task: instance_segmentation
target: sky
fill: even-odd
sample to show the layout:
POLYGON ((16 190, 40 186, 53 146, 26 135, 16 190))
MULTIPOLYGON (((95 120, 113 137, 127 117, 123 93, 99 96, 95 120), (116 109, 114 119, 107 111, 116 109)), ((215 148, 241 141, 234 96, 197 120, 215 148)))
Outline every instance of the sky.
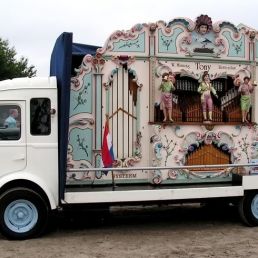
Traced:
POLYGON ((258 0, 252 0, 176 0, 101 0, 0 0, 0 38, 8 40, 10 47, 14 47, 17 53, 17 60, 22 56, 27 57, 30 65, 34 65, 37 71, 37 76, 49 76, 49 66, 51 53, 57 38, 63 32, 73 32, 73 42, 91 45, 103 46, 107 38, 116 30, 128 30, 138 23, 146 23, 155 22, 162 20, 168 23, 172 19, 179 17, 191 18, 194 22, 196 17, 202 14, 206 14, 212 18, 213 23, 221 20, 231 22, 236 26, 241 23, 258 30, 258 0))

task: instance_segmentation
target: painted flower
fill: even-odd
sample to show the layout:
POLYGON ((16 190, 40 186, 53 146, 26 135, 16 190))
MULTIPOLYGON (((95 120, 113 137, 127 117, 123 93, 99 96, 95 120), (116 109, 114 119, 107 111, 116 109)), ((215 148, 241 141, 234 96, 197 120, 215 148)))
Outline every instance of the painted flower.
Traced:
POLYGON ((102 57, 101 53, 98 53, 97 51, 96 58, 98 58, 98 59, 102 57))

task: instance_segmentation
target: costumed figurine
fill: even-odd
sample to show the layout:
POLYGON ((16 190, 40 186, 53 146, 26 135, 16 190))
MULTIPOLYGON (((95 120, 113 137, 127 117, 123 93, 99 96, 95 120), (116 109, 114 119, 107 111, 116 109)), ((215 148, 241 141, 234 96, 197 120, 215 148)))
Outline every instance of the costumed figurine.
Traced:
POLYGON ((238 91, 241 95, 240 102, 242 117, 242 123, 249 122, 247 117, 250 110, 251 104, 251 94, 253 91, 255 86, 257 85, 256 82, 252 83, 250 82, 250 78, 246 76, 245 78, 244 76, 243 82, 240 78, 238 74, 235 78, 234 83, 235 86, 239 87, 238 90, 238 91))
POLYGON ((208 120, 211 121, 212 121, 213 103, 211 92, 217 99, 218 97, 215 89, 212 85, 210 81, 209 75, 207 71, 205 71, 202 77, 202 80, 198 88, 198 91, 201 95, 201 100, 203 116, 204 121, 207 121, 207 110, 208 112, 208 120))
POLYGON ((162 80, 159 90, 161 90, 161 110, 163 110, 164 118, 163 122, 165 122, 167 119, 168 118, 170 122, 173 122, 172 115, 172 91, 176 90, 175 89, 174 83, 175 85, 175 78, 171 71, 170 73, 164 73, 162 76, 162 80))

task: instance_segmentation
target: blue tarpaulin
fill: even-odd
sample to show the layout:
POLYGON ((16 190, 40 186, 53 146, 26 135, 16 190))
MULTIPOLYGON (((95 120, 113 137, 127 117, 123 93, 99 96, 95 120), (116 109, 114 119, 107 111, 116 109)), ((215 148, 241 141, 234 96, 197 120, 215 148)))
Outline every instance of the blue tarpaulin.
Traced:
POLYGON ((59 155, 58 159, 59 167, 59 200, 63 199, 64 195, 65 182, 66 178, 67 156, 68 138, 69 120, 70 86, 70 82, 72 74, 73 66, 73 58, 80 56, 81 58, 87 54, 95 55, 97 46, 83 45, 84 44, 73 43, 72 33, 63 32, 57 39, 54 48, 52 52, 50 66, 50 76, 56 76, 57 80, 58 90, 58 133, 59 155))
POLYGON ((73 57, 75 55, 83 55, 83 56, 87 54, 95 55, 97 48, 99 48, 99 47, 91 45, 86 45, 78 43, 73 43, 72 46, 72 53, 73 57))

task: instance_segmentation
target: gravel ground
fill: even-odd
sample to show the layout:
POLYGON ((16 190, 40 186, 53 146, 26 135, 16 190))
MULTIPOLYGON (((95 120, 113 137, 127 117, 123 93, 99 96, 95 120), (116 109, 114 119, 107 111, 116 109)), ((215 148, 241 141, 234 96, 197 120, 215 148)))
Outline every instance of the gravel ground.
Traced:
POLYGON ((197 257, 239 257, 258 258, 258 228, 251 228, 242 224, 238 215, 236 207, 231 206, 225 207, 202 207, 198 204, 190 205, 158 206, 113 208, 109 214, 103 214, 99 213, 92 217, 87 217, 80 213, 70 214, 58 217, 50 231, 39 238, 22 241, 9 241, 0 236, 0 258, 29 257, 34 258, 67 257, 98 257, 131 258, 142 257, 197 257))

